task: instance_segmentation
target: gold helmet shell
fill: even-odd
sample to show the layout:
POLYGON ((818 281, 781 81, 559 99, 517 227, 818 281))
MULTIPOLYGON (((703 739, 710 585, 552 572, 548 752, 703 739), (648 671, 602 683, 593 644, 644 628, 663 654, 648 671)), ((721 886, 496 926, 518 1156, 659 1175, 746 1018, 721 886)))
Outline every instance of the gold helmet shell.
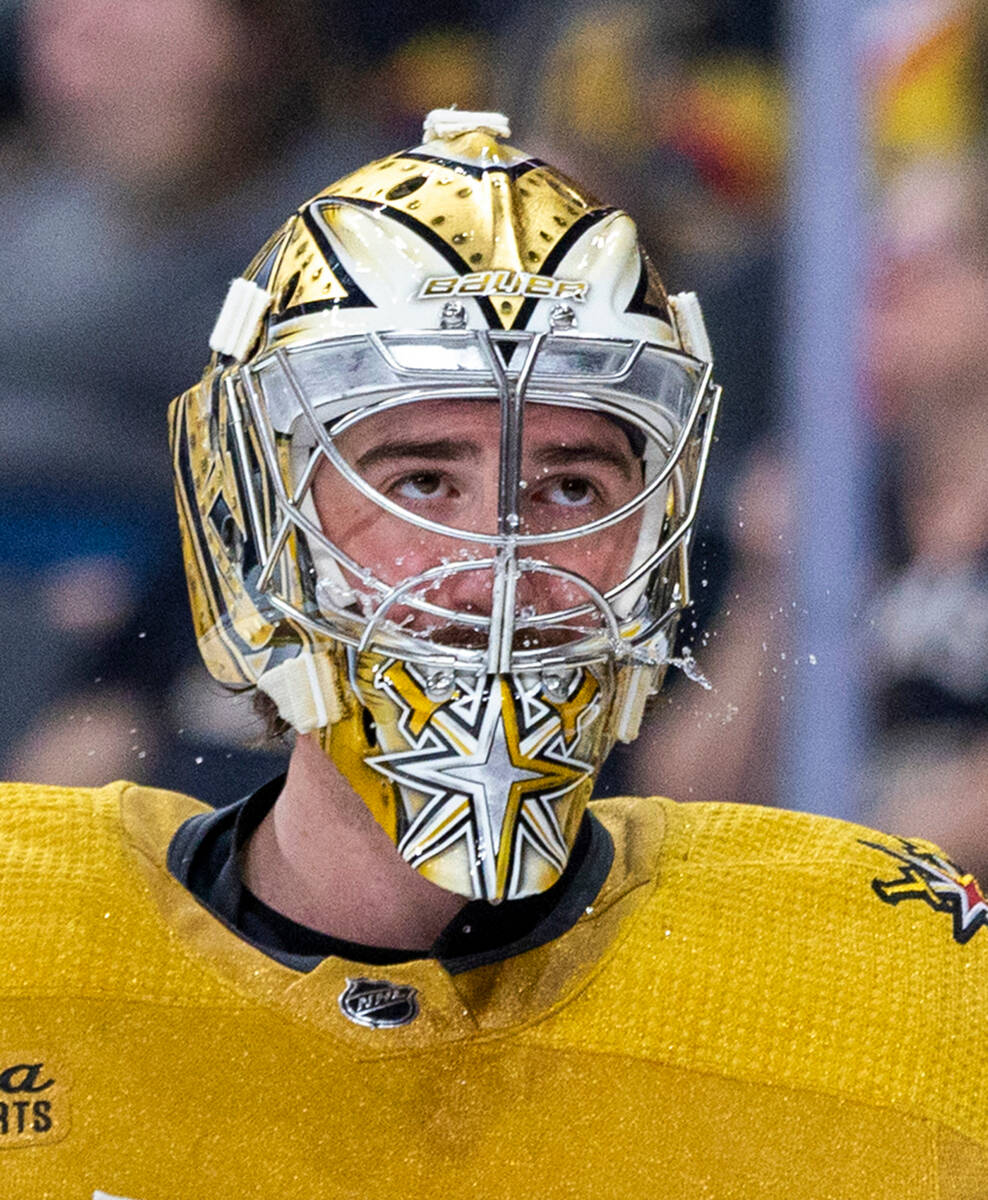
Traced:
POLYGON ((201 381, 174 402, 170 415, 177 496, 191 604, 199 645, 212 676, 230 688, 259 687, 298 732, 313 732, 412 865, 450 890, 493 899, 542 891, 561 874, 597 770, 616 738, 634 738, 644 701, 661 679, 675 617, 688 598, 686 557, 719 394, 711 382, 710 350, 694 295, 667 296, 626 212, 600 204, 560 172, 508 145, 504 117, 444 110, 429 116, 423 145, 369 164, 309 199, 269 240, 230 291, 211 340, 212 357, 201 381), (484 534, 408 514, 359 475, 341 452, 346 430, 383 415, 399 426, 468 397, 501 407, 500 492, 497 526, 484 534), (619 429, 639 465, 633 496, 589 523, 527 534, 518 517, 526 411, 550 429, 564 411, 619 429), (390 579, 354 558, 316 511, 312 483, 321 469, 337 473, 357 504, 372 501, 419 532, 462 539, 469 560, 390 579), (551 546, 599 546, 609 530, 634 527, 634 551, 618 578, 602 583, 555 559, 551 546), (490 580, 490 603, 452 611, 428 595, 456 572, 460 581, 490 580), (561 587, 580 599, 550 612, 516 604, 516 590, 561 587), (443 619, 472 631, 460 644, 428 633, 443 619))

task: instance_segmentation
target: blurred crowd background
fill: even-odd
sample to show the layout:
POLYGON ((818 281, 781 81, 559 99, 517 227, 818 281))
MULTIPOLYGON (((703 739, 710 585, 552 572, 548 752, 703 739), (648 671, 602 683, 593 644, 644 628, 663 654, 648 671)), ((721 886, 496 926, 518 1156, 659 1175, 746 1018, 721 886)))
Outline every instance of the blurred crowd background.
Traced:
MULTIPOLYGON (((0 0, 0 655, 0 754, 4 776, 79 785, 128 778, 188 791, 216 803, 233 799, 281 769, 284 753, 264 746, 249 704, 210 685, 192 640, 172 500, 164 418, 168 401, 197 378, 226 285, 298 202, 359 164, 420 139, 422 114, 437 105, 508 112, 516 143, 555 163, 635 214, 670 289, 700 292, 726 398, 694 552, 695 596, 678 648, 689 664, 656 703, 640 742, 614 752, 602 788, 785 806, 786 707, 799 672, 813 671, 813 656, 793 653, 792 593, 801 550, 792 519, 800 485, 789 448, 782 295, 794 92, 783 47, 794 7, 765 0, 554 0, 475 0, 426 6, 395 0, 365 6, 310 0, 0 0)), ((974 0, 876 0, 861 5, 860 56, 866 214, 865 299, 845 314, 848 336, 862 346, 861 402, 870 434, 867 568, 849 677, 865 689, 866 745, 853 810, 863 822, 940 841, 965 867, 988 876, 988 182, 985 5, 974 0)), ((822 778, 818 810, 832 807, 822 778)))

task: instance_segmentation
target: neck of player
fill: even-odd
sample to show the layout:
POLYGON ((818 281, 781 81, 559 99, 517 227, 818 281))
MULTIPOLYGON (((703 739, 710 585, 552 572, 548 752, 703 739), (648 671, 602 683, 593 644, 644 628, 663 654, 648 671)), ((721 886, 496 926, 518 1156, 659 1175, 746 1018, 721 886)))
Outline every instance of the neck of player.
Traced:
POLYGON ((414 871, 400 856, 394 844, 319 745, 314 735, 300 735, 293 751, 284 788, 248 844, 243 865, 244 882, 260 900, 292 920, 335 937, 362 944, 404 950, 428 950, 465 902, 464 898, 436 886, 414 871))

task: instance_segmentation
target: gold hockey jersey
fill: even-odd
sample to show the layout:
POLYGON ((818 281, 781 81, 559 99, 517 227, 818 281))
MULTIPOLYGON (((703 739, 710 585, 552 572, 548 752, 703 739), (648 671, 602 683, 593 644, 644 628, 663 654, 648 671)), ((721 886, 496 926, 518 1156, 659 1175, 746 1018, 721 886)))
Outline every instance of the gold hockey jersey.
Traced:
POLYGON ((848 1200, 903 1195, 972 1200, 988 1197, 988 915, 983 894, 932 847, 816 817, 735 805, 677 805, 664 800, 618 799, 593 806, 615 841, 615 861, 598 899, 569 931, 538 949, 454 976, 430 959, 373 968, 331 957, 306 974, 276 963, 218 922, 166 871, 165 855, 176 826, 203 806, 176 794, 119 784, 95 791, 12 786, 0 792, 0 1192, 4 1200, 369 1200, 536 1200, 686 1200, 848 1200))

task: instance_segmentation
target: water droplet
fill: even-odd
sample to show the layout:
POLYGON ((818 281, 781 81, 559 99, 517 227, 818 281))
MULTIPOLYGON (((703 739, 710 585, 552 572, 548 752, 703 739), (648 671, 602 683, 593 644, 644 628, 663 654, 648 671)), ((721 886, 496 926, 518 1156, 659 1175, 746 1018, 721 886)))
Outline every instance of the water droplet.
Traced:
POLYGON ((668 660, 670 664, 678 667, 691 681, 699 683, 706 690, 713 690, 712 685, 703 674, 692 654, 691 648, 684 647, 681 657, 673 657, 668 660))

